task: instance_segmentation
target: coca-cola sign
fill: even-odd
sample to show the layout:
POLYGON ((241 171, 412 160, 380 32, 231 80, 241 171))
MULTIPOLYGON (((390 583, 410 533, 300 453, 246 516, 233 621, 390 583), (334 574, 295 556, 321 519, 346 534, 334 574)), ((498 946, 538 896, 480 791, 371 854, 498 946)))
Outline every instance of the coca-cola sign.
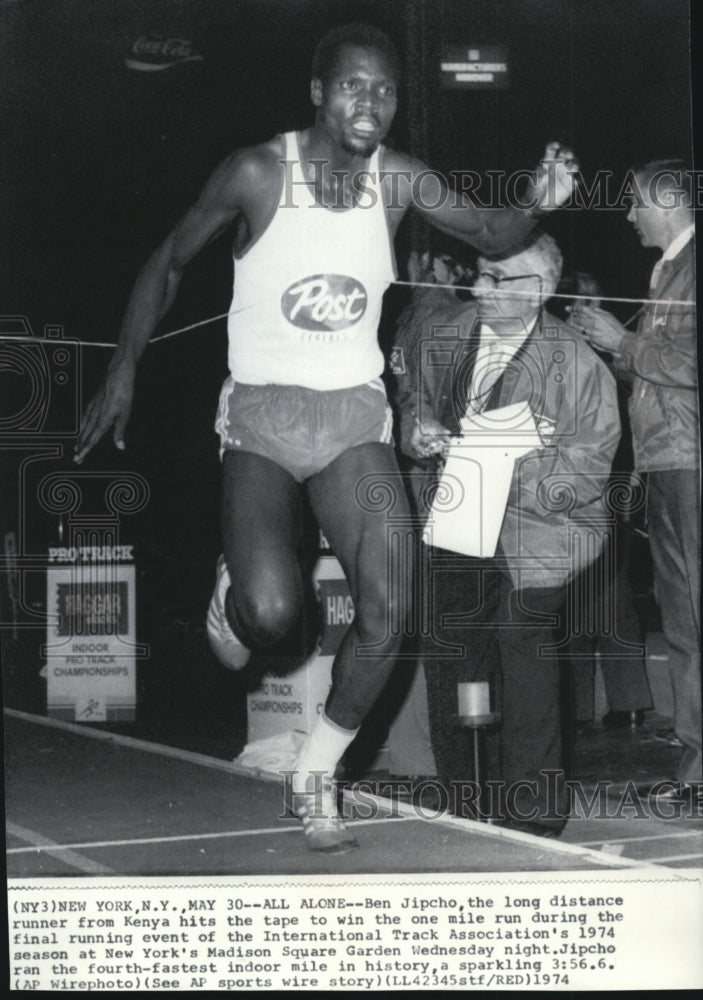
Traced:
POLYGON ((142 72, 154 72, 163 71, 185 63, 202 62, 204 57, 195 50, 193 42, 187 39, 151 34, 146 34, 136 39, 131 48, 130 52, 125 59, 125 65, 130 69, 142 72))

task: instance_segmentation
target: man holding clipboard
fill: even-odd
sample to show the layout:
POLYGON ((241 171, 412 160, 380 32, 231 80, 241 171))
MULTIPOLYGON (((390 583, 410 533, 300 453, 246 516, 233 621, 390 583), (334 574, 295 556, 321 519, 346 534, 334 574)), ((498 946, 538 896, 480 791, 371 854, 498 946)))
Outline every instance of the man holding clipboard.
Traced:
POLYGON ((609 521, 604 495, 620 432, 615 383, 606 366, 584 340, 541 308, 554 291, 561 273, 561 254, 553 238, 541 233, 502 258, 479 258, 473 303, 460 303, 428 324, 427 338, 404 346, 408 371, 399 387, 402 448, 412 459, 426 462, 449 449, 450 478, 443 477, 435 494, 426 491, 424 598, 428 617, 421 644, 427 683, 433 746, 439 775, 454 793, 455 812, 471 815, 465 787, 472 770, 468 738, 457 724, 457 682, 491 680, 503 722, 486 776, 501 779, 500 791, 490 804, 491 817, 515 829, 558 837, 568 815, 561 750, 558 656, 554 652, 555 628, 568 624, 562 615, 568 584, 600 555, 609 521))

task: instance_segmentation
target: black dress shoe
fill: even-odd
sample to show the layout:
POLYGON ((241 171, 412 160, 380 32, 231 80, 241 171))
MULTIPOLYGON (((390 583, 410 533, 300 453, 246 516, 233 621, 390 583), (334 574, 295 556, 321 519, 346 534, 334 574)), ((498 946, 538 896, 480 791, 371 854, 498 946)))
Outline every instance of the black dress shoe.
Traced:
POLYGON ((602 722, 604 728, 612 729, 621 728, 641 728, 644 723, 645 709, 638 709, 630 711, 610 711, 603 717, 602 722))
POLYGON ((684 744, 676 734, 675 730, 672 728, 656 730, 652 735, 652 737, 655 741, 665 743, 676 748, 683 748, 684 744))
POLYGON ((377 782, 375 794, 401 802, 419 804, 422 808, 432 811, 441 812, 448 808, 452 801, 449 788, 437 777, 432 777, 413 775, 401 776, 393 775, 387 780, 377 782))

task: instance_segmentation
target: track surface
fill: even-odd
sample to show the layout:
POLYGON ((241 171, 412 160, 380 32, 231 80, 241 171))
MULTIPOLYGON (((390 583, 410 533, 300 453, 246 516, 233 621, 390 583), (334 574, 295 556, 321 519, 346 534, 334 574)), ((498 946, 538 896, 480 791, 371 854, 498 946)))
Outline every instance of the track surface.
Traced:
MULTIPOLYGON (((651 867, 699 867, 703 861, 703 820, 636 818, 632 809, 620 818, 570 820, 560 841, 551 841, 426 811, 424 819, 410 806, 367 796, 362 818, 350 820, 362 850, 330 858, 306 850, 298 821, 283 818, 281 784, 270 776, 248 772, 223 760, 6 710, 5 743, 7 846, 7 876, 13 878, 94 875, 238 875, 327 873, 556 871, 651 867)), ((348 814, 353 805, 347 794, 344 811, 348 814)))

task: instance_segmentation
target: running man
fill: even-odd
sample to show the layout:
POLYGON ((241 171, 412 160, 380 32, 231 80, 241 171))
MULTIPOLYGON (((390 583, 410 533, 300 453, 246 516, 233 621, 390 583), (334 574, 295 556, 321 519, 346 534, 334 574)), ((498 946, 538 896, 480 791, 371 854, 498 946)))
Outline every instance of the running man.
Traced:
MULTIPOLYGON (((390 584, 387 568, 387 514, 356 494, 364 476, 397 484, 398 470, 391 440, 391 415, 380 378, 385 362, 376 337, 383 295, 395 276, 392 239, 405 213, 412 205, 443 231, 489 253, 503 250, 523 238, 543 211, 555 208, 568 197, 577 165, 571 152, 552 143, 523 201, 528 208, 482 209, 450 193, 443 181, 418 162, 381 145, 396 115, 399 57, 387 36, 376 28, 357 24, 334 29, 320 41, 313 58, 311 88, 315 117, 313 127, 232 154, 213 174, 198 200, 141 270, 129 301, 117 345, 103 385, 86 410, 75 458, 78 463, 111 427, 116 447, 123 449, 137 363, 154 330, 174 299, 184 267, 203 247, 236 220, 234 296, 228 325, 230 374, 221 393, 217 423, 223 458, 222 520, 224 548, 207 622, 212 647, 225 665, 238 669, 246 664, 250 650, 277 644, 293 630, 301 614, 303 588, 297 550, 304 494, 348 579, 356 614, 335 659, 326 710, 303 744, 288 794, 291 810, 302 822, 309 849, 340 854, 358 846, 337 812, 333 777, 337 765, 390 675, 403 636, 389 624, 402 621, 406 594, 390 584)), ((406 500, 396 485, 394 516, 403 511, 406 500)))

